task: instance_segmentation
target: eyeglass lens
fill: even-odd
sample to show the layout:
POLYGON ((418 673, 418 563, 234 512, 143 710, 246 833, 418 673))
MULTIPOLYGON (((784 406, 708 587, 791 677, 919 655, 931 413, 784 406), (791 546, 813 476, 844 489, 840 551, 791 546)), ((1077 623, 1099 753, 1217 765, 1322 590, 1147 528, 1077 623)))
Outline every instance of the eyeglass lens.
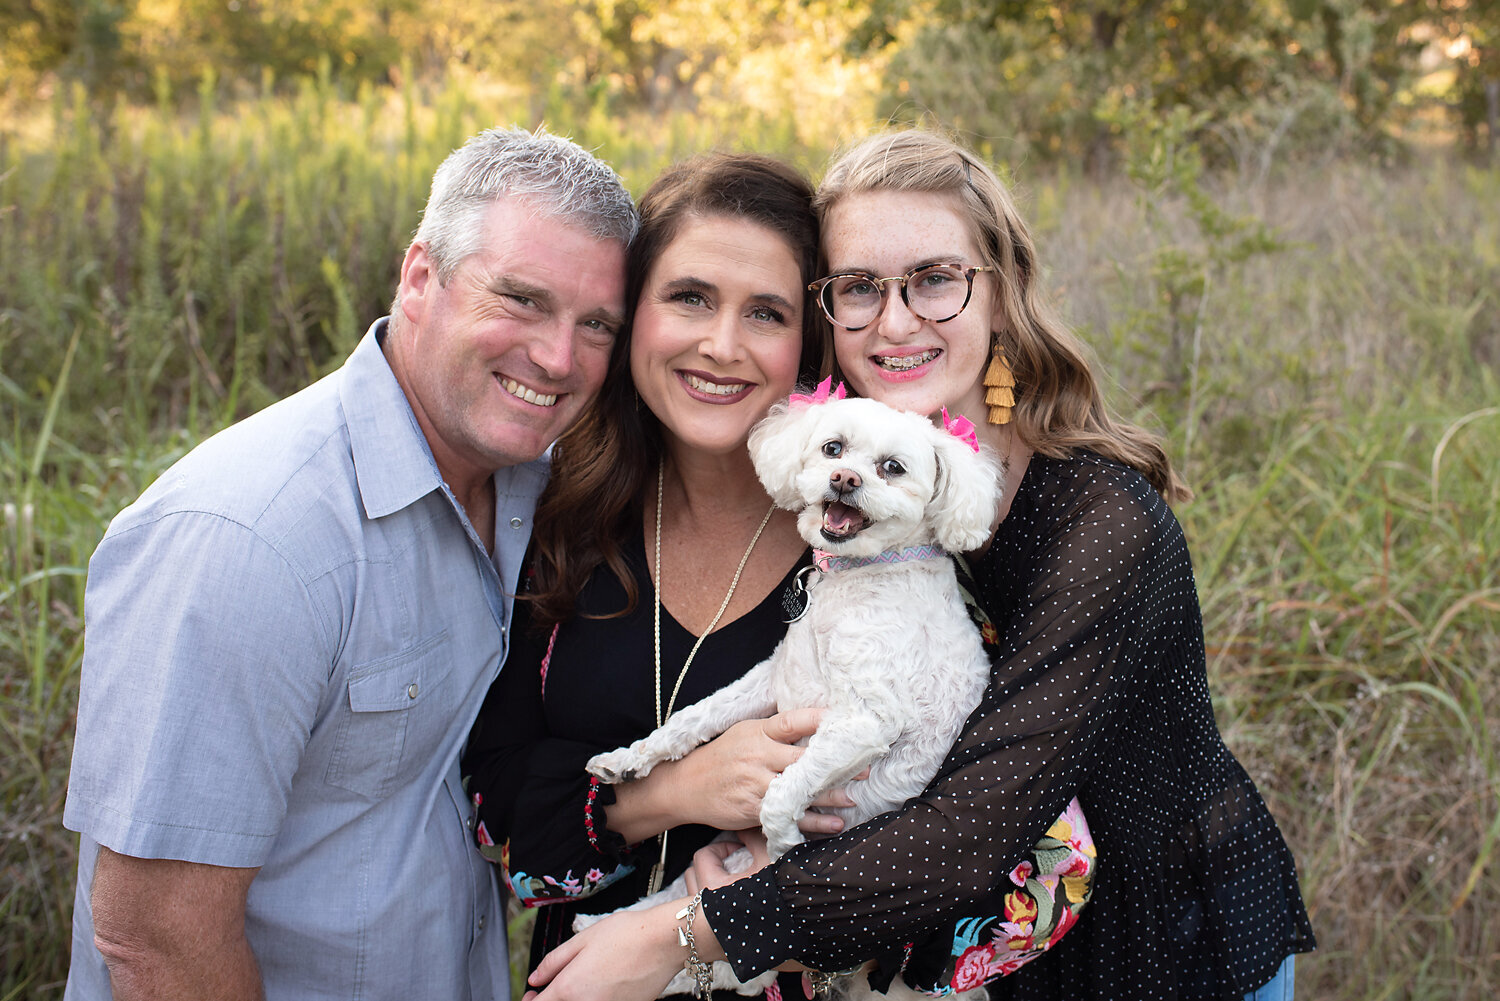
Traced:
MULTIPOLYGON (((971 280, 963 269, 947 265, 935 265, 916 270, 903 279, 885 279, 886 283, 901 284, 903 297, 909 309, 920 318, 931 321, 945 321, 963 310, 969 296, 971 280)), ((880 314, 883 303, 882 282, 867 275, 840 275, 824 286, 820 299, 824 309, 834 322, 852 328, 861 327, 871 322, 880 314)))

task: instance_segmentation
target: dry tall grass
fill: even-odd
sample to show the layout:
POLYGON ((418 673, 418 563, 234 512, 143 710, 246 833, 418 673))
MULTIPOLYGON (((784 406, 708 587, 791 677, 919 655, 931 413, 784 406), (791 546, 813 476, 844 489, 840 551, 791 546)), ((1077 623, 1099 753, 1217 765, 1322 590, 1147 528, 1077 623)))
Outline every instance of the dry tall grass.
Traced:
MULTIPOLYGON (((1221 177, 1219 198, 1274 225, 1290 246, 1218 278, 1203 314, 1199 405, 1189 410, 1164 387, 1152 401, 1173 420, 1164 430, 1179 449, 1192 427, 1196 444, 1186 459, 1198 498, 1179 511, 1195 550, 1218 714, 1227 741, 1258 781, 1296 854, 1321 949, 1297 968, 1301 996, 1321 998, 1491 998, 1500 993, 1500 930, 1491 917, 1500 903, 1494 848, 1500 838, 1500 531, 1500 302, 1500 174, 1437 162, 1392 172, 1347 163, 1245 189, 1221 177)), ((1193 239, 1188 231, 1152 232, 1127 186, 1043 183, 1033 193, 1046 221, 1045 250, 1068 312, 1090 335, 1124 388, 1165 385, 1140 315, 1164 308, 1140 263, 1165 241, 1193 239)))

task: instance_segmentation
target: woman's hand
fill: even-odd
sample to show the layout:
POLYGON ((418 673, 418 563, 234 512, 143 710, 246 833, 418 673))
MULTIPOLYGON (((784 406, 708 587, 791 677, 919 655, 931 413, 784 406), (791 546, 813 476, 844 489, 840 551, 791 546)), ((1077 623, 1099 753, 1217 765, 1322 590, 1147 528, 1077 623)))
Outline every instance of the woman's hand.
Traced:
MULTIPOLYGON (((529 978, 524 1001, 648 1001, 657 997, 684 967, 688 952, 678 939, 678 915, 691 898, 686 897, 642 911, 620 911, 596 923, 551 951, 529 978)), ((695 895, 700 889, 721 886, 747 875, 769 864, 765 839, 758 828, 736 833, 753 856, 752 868, 730 874, 723 866, 724 859, 742 846, 734 841, 715 842, 696 852, 693 865, 686 874, 689 893, 695 895)), ((695 915, 694 938, 700 958, 709 963, 725 957, 702 911, 695 915)), ((779 969, 797 971, 805 968, 791 961, 779 969)))
MULTIPOLYGON (((623 911, 597 922, 549 953, 528 979, 529 990, 522 1001, 649 1001, 659 996, 676 974, 683 970, 688 950, 678 941, 678 914, 688 902, 687 897, 642 911, 623 911)), ((723 958, 713 934, 700 913, 693 927, 700 957, 707 961, 723 958)))
MULTIPOLYGON (((724 830, 737 830, 758 825, 761 801, 771 780, 797 760, 804 751, 796 742, 812 735, 821 721, 823 709, 794 709, 765 718, 740 721, 710 742, 699 746, 678 761, 661 763, 645 778, 616 786, 617 803, 608 810, 608 825, 630 842, 641 841, 666 829, 687 823, 698 823, 724 830)), ((808 812, 800 825, 809 836, 841 832, 844 822, 837 816, 808 812)), ((847 806, 853 803, 841 789, 828 791, 813 806, 847 806)))
MULTIPOLYGON (((725 830, 737 830, 759 825, 760 806, 769 783, 805 752, 796 742, 813 735, 822 719, 822 709, 797 709, 735 724, 717 738, 698 747, 678 762, 670 780, 681 785, 683 810, 697 813, 692 821, 725 830)), ((805 831, 816 833, 841 830, 843 824, 835 817, 810 813, 805 831)), ((814 805, 848 805, 849 799, 840 789, 814 805)))

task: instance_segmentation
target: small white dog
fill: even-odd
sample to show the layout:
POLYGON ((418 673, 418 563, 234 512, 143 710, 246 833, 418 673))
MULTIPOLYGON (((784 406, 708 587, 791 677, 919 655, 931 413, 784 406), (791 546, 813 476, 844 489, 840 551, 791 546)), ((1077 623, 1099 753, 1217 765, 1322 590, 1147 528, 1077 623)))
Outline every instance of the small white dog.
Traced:
MULTIPOLYGON (((597 755, 588 762, 588 771, 610 784, 644 776, 659 762, 677 759, 738 721, 797 707, 821 707, 827 710, 801 757, 770 783, 759 814, 773 859, 804 839, 797 822, 820 791, 845 784, 855 806, 833 810, 851 827, 922 794, 987 685, 991 665, 962 599, 948 552, 971 550, 988 539, 1000 496, 1000 470, 972 440, 869 399, 828 399, 826 382, 815 397, 797 397, 774 408, 750 435, 750 451, 759 477, 778 507, 799 511, 798 532, 819 552, 809 581, 785 598, 793 621, 772 656, 725 689, 674 714, 666 725, 626 748, 597 755), (851 781, 868 766, 868 779, 851 781)), ((741 986, 726 963, 715 963, 714 986, 754 993, 766 987, 774 972, 741 986)), ((644 907, 685 895, 680 883, 634 906, 644 907)), ((843 990, 878 997, 859 976, 843 990)), ((692 980, 683 972, 667 993, 689 992, 692 980)), ((748 868, 749 852, 728 862, 731 872, 748 868)))

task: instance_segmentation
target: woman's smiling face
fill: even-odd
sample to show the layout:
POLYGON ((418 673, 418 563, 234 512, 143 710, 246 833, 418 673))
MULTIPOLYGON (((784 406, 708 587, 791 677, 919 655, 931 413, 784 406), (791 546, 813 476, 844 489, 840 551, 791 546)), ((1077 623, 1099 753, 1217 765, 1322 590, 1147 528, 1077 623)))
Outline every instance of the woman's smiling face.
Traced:
POLYGON ((668 441, 720 455, 744 448, 749 431, 775 401, 786 397, 797 382, 804 308, 808 308, 799 265, 790 244, 772 229, 744 219, 716 215, 686 217, 678 233, 651 266, 635 310, 630 349, 631 376, 643 401, 660 421, 668 441))
MULTIPOLYGON (((900 409, 931 415, 944 406, 977 420, 984 412, 981 378, 988 359, 996 304, 994 276, 983 271, 974 276, 972 298, 961 314, 940 324, 914 316, 893 283, 887 284, 881 314, 858 332, 834 327, 835 350, 842 374, 859 393, 900 409)), ((823 242, 830 273, 863 272, 882 278, 904 274, 919 266, 942 263, 971 267, 984 264, 956 200, 938 193, 878 190, 848 195, 835 202, 824 219, 823 242)))

